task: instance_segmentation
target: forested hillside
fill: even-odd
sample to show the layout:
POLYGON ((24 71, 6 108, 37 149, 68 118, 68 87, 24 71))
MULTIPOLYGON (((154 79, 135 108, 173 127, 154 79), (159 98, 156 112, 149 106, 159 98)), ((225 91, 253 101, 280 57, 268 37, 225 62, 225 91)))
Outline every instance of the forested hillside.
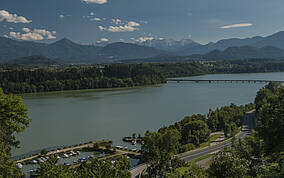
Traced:
POLYGON ((51 91, 74 90, 86 89, 111 88, 142 86, 165 83, 167 79, 159 73, 146 66, 140 65, 117 65, 107 65, 103 67, 69 67, 62 69, 45 68, 35 69, 13 69, 0 71, 0 88, 3 88, 4 93, 26 93, 47 92, 51 91))

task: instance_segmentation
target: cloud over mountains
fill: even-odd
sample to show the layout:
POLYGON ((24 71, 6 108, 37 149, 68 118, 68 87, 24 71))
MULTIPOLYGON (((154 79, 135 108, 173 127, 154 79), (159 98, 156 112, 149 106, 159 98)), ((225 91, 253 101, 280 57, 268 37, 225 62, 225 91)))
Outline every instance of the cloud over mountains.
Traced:
POLYGON ((250 23, 242 23, 240 24, 235 24, 219 27, 222 29, 239 28, 242 27, 248 27, 254 25, 250 23))
POLYGON ((26 41, 38 41, 46 39, 56 39, 56 31, 48 31, 44 29, 37 29, 31 30, 28 28, 24 28, 21 30, 25 32, 24 33, 18 32, 11 32, 10 31, 9 36, 15 39, 26 41))
POLYGON ((12 14, 5 10, 0 10, 0 22, 4 21, 5 20, 10 23, 31 23, 32 21, 33 20, 29 20, 22 16, 18 16, 17 14, 12 14))

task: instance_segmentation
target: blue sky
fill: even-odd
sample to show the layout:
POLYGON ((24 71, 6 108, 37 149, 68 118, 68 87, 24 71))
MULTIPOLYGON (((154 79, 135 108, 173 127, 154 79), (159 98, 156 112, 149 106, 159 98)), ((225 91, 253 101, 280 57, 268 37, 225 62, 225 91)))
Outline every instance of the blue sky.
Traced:
POLYGON ((133 42, 137 40, 142 40, 154 38, 165 38, 180 39, 189 37, 198 42, 205 43, 225 38, 231 38, 235 37, 242 38, 255 36, 259 35, 266 36, 279 31, 284 30, 284 0, 275 0, 271 1, 267 0, 0 0, 0 36, 4 36, 15 39, 26 40, 30 40, 42 42, 52 42, 64 38, 68 38, 76 42, 84 44, 89 44, 98 41, 110 41, 108 42, 120 41, 133 42))

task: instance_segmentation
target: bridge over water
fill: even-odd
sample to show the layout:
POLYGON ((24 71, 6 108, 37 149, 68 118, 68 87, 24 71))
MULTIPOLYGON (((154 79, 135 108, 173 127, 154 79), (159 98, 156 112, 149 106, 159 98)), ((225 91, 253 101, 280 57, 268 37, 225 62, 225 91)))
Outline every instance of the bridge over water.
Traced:
POLYGON ((284 81, 270 80, 261 80, 245 79, 236 80, 232 79, 234 80, 228 79, 220 79, 222 80, 214 79, 168 79, 168 82, 197 82, 195 83, 204 82, 210 82, 208 83, 217 82, 225 82, 232 83, 234 82, 239 83, 237 82, 246 83, 262 83, 277 82, 284 83, 284 81))

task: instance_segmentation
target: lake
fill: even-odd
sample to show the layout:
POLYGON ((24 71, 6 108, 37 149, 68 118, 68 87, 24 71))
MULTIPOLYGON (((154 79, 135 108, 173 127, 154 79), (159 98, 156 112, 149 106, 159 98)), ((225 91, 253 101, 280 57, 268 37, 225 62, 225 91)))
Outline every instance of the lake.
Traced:
MULTIPOLYGON (((28 108, 30 117, 33 119, 29 128, 22 134, 17 136, 21 142, 21 148, 13 151, 13 155, 19 155, 33 151, 54 146, 69 145, 104 139, 112 139, 115 145, 127 145, 121 141, 122 137, 126 136, 130 136, 134 133, 139 133, 143 134, 148 130, 155 131, 159 128, 183 119, 184 116, 200 113, 207 114, 208 110, 227 105, 231 103, 238 104, 246 104, 253 101, 257 91, 265 85, 264 83, 217 83, 199 82, 201 83, 189 82, 180 83, 170 82, 160 87, 149 87, 133 89, 106 91, 95 92, 91 91, 56 93, 44 95, 24 96, 24 102, 28 108)), ((284 73, 255 73, 253 74, 222 74, 187 77, 193 79, 253 79, 284 80, 284 73)), ((131 149, 134 146, 128 145, 131 149)))

